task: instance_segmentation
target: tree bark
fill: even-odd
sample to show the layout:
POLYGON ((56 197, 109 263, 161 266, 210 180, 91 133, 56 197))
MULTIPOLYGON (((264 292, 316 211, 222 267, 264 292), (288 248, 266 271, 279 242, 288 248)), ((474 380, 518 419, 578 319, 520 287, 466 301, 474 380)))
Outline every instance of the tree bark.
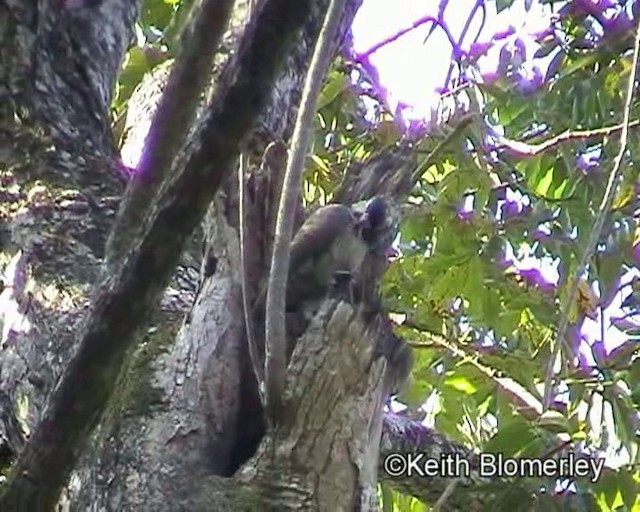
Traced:
POLYGON ((75 334, 85 317, 92 287, 99 274, 106 240, 125 182, 110 133, 109 108, 113 88, 124 52, 133 36, 133 23, 138 15, 139 3, 119 0, 79 9, 31 1, 7 1, 0 2, 0 172, 2 199, 0 203, 0 267, 4 269, 3 289, 0 295, 0 323, 2 327, 0 365, 2 391, 6 397, 3 426, 8 431, 9 449, 15 456, 22 448, 21 441, 38 424, 48 395, 75 348, 75 334), (16 419, 21 431, 15 431, 16 419))
MULTIPOLYGON (((57 492, 48 487, 64 481, 69 461, 83 454, 61 503, 76 509, 141 510, 254 510, 261 507, 350 510, 375 506, 379 433, 382 429, 382 456, 400 450, 471 454, 417 425, 388 416, 382 426, 379 405, 384 362, 371 360, 373 334, 359 313, 344 303, 327 302, 294 351, 286 387, 287 421, 279 431, 265 433, 245 340, 240 297, 236 190, 222 178, 233 166, 221 166, 217 182, 225 185, 210 205, 206 199, 217 183, 192 180, 193 196, 179 198, 185 212, 196 196, 200 208, 208 207, 203 227, 206 244, 200 275, 189 265, 180 266, 157 308, 156 300, 190 231, 187 222, 176 228, 176 238, 160 237, 169 247, 163 265, 154 260, 137 260, 138 271, 124 275, 139 302, 116 302, 116 310, 130 321, 92 357, 91 365, 75 367, 95 389, 78 380, 75 397, 93 388, 101 399, 90 405, 86 423, 75 425, 81 442, 102 412, 102 420, 84 453, 80 444, 63 444, 66 457, 28 474, 14 473, 12 481, 25 480, 14 498, 40 484, 44 501, 29 501, 32 510, 46 509, 57 492), (126 347, 134 329, 145 326, 130 347, 114 357, 113 346, 126 347), (116 390, 105 408, 101 400, 108 396, 117 375, 116 390), (257 450, 234 479, 229 477, 257 450)), ((45 416, 57 406, 52 389, 78 347, 79 334, 118 290, 115 265, 101 283, 105 246, 126 181, 110 132, 109 109, 113 87, 125 51, 131 40, 140 2, 113 0, 53 4, 26 0, 1 0, 0 5, 0 263, 4 275, 0 299, 1 342, 0 438, 11 459, 25 453, 24 440, 32 444, 32 462, 43 445, 37 435, 47 400, 52 397, 45 416)), ((305 70, 328 2, 317 0, 312 6, 285 59, 273 86, 265 81, 269 97, 243 148, 249 155, 258 200, 252 219, 268 229, 279 179, 255 170, 267 142, 289 138, 305 70)), ((348 203, 383 191, 400 200, 413 185, 414 160, 409 146, 382 152, 364 165, 351 167, 336 199, 348 203)), ((177 161, 203 170, 198 176, 209 176, 220 155, 200 149, 225 135, 205 128, 220 111, 202 111, 200 130, 195 129, 177 161)), ((393 479, 381 472, 380 479, 433 503, 446 489, 451 479, 393 479)), ((478 510, 484 495, 474 478, 462 484, 451 507, 478 510)), ((237 53, 239 30, 246 22, 246 2, 238 1, 226 44, 237 53)), ((264 239, 252 269, 254 285, 265 267, 264 239)), ((351 0, 343 16, 342 33, 346 33, 360 1, 351 0)), ((235 124, 227 159, 237 154, 240 129, 235 124)), ((246 114, 252 107, 251 96, 234 96, 246 114)), ((0 508, 17 511, 22 502, 3 501, 0 508)), ((65 405, 71 416, 83 405, 73 400, 65 405)), ((151 206, 151 216, 172 201, 151 206)), ((131 245, 134 250, 146 241, 136 239, 131 245)))

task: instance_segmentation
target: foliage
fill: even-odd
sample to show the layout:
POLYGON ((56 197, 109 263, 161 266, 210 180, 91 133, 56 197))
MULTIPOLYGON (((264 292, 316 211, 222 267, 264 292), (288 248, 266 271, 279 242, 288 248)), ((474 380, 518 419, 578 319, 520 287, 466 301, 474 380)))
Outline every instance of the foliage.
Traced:
MULTIPOLYGON (((543 413, 543 390, 557 328, 570 284, 594 223, 619 143, 624 97, 632 66, 633 22, 637 1, 628 9, 605 9, 618 3, 575 1, 563 5, 552 28, 538 36, 537 62, 547 65, 546 73, 523 58, 517 35, 495 36, 490 45, 502 45, 499 68, 493 73, 480 73, 476 61, 487 48, 453 51, 457 73, 443 91, 441 111, 449 113, 420 130, 411 125, 409 131, 386 110, 371 76, 357 58, 341 57, 328 76, 318 107, 315 137, 306 172, 304 197, 307 204, 328 202, 348 163, 411 137, 422 162, 449 136, 462 115, 472 113, 474 119, 421 174, 407 202, 409 212, 402 225, 399 245, 402 255, 385 275, 384 292, 389 308, 403 319, 397 331, 414 345, 417 358, 410 386, 398 399, 407 406, 405 413, 433 425, 440 433, 482 451, 500 452, 510 457, 548 457, 567 447, 609 460, 618 451, 626 455, 622 465, 613 465, 599 481, 576 480, 567 492, 594 496, 602 510, 634 510, 640 507, 637 433, 640 401, 640 362, 636 342, 640 328, 630 321, 638 310, 640 290, 630 293, 628 319, 613 322, 604 312, 620 294, 623 278, 640 263, 638 220, 638 129, 631 128, 622 179, 589 270, 581 282, 579 296, 569 308, 570 350, 562 351, 561 385, 556 386, 551 409, 543 413), (585 339, 585 322, 605 323, 601 332, 592 333, 591 354, 585 339), (558 280, 545 279, 538 264, 542 261, 557 265, 558 280), (623 336, 624 342, 613 350, 602 337, 623 336), (563 134, 556 142, 536 147, 563 134)), ((146 0, 140 29, 147 37, 147 46, 131 48, 113 108, 121 117, 132 89, 155 63, 144 55, 169 40, 183 6, 177 1, 146 0)), ((423 510, 425 505, 383 488, 385 510, 423 510)), ((640 116, 639 100, 634 98, 630 117, 636 124, 640 116)), ((550 482, 530 480, 525 484, 537 490, 550 482)), ((508 9, 514 0, 496 2, 497 10, 508 9)))

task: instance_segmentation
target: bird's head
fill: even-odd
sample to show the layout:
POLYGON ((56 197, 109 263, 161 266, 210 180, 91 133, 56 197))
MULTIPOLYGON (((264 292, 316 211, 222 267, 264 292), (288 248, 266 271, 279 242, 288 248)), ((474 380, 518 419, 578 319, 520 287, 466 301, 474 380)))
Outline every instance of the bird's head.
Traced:
POLYGON ((389 210, 386 200, 380 196, 375 196, 366 202, 360 213, 356 208, 357 221, 357 226, 363 239, 366 243, 371 251, 385 253, 394 241, 395 233, 393 227, 393 223, 389 216, 389 210))
POLYGON ((379 196, 375 196, 366 203, 365 209, 359 220, 362 226, 371 229, 378 229, 385 226, 386 222, 387 206, 385 200, 379 196))

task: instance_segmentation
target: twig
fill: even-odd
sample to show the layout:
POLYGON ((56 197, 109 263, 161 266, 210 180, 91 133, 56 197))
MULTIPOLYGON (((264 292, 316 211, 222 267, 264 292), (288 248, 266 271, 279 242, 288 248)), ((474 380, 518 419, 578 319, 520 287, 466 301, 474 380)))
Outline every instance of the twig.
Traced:
POLYGON ((277 420, 281 407, 286 376, 285 306, 291 242, 296 208, 308 146, 311 137, 313 120, 316 114, 316 105, 324 77, 331 61, 333 42, 346 0, 331 0, 325 19, 316 44, 310 66, 305 79, 301 102, 292 137, 292 148, 289 155, 279 203, 274 244, 268 286, 266 306, 266 350, 265 373, 266 408, 267 415, 273 426, 277 420))
POLYGON ((434 505, 432 510, 435 512, 439 512, 446 501, 453 492, 455 488, 461 479, 460 477, 456 477, 451 480, 447 485, 443 493, 438 499, 434 505))
MULTIPOLYGON (((458 43, 455 49, 461 47, 468 32, 472 22, 475 18, 476 13, 478 9, 482 9, 481 13, 482 15, 481 21, 474 42, 476 41, 482 32, 486 19, 486 8, 484 0, 477 0, 469 13, 462 31, 458 39, 458 43)), ((449 85, 454 68, 455 61, 459 59, 452 59, 444 82, 444 86, 446 89, 449 85)))
POLYGON ((469 113, 461 117, 456 125, 450 133, 445 136, 429 154, 417 167, 413 173, 411 178, 412 182, 418 181, 424 173, 427 170, 436 162, 450 143, 458 137, 462 132, 478 115, 475 113, 469 113))
MULTIPOLYGON (((546 141, 539 144, 530 144, 505 138, 500 139, 501 143, 497 149, 509 149, 511 156, 522 157, 529 157, 537 155, 554 148, 560 144, 567 141, 588 139, 593 137, 610 135, 619 131, 624 131, 625 127, 625 122, 611 126, 589 130, 573 131, 568 130, 546 141)), ((627 128, 631 128, 640 125, 640 120, 635 120, 626 124, 627 128)))
POLYGON ((397 40, 406 34, 427 23, 432 23, 440 27, 445 33, 452 47, 455 48, 456 43, 448 29, 440 23, 438 19, 432 16, 427 15, 422 17, 415 21, 409 26, 382 40, 358 56, 357 62, 366 61, 371 55, 379 50, 383 47, 397 40))
MULTIPOLYGON (((630 122, 630 114, 637 72, 640 49, 640 25, 636 31, 632 68, 629 79, 627 94, 624 108, 619 151, 615 158, 614 163, 600 207, 586 246, 571 285, 562 313, 558 329, 556 342, 547 368, 544 385, 543 412, 548 409, 551 401, 554 376, 554 365, 560 354, 562 346, 567 343, 565 337, 569 322, 569 312, 577 292, 580 279, 586 270, 592 257, 601 234, 605 219, 611 208, 617 183, 620 175, 622 162, 627 145, 630 122)), ((571 353, 571 347, 569 347, 569 353, 571 353)))
POLYGON ((574 443, 574 439, 571 439, 564 441, 557 446, 553 448, 539 456, 540 459, 544 460, 549 458, 562 450, 568 446, 574 443))

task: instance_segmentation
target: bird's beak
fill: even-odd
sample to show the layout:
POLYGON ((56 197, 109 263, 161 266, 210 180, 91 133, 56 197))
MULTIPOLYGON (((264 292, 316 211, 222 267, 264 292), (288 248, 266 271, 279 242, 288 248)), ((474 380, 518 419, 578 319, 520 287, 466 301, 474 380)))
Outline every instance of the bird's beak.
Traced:
POLYGON ((365 229, 370 226, 369 220, 369 216, 367 212, 363 213, 358 217, 357 217, 355 225, 356 229, 360 230, 365 229))

